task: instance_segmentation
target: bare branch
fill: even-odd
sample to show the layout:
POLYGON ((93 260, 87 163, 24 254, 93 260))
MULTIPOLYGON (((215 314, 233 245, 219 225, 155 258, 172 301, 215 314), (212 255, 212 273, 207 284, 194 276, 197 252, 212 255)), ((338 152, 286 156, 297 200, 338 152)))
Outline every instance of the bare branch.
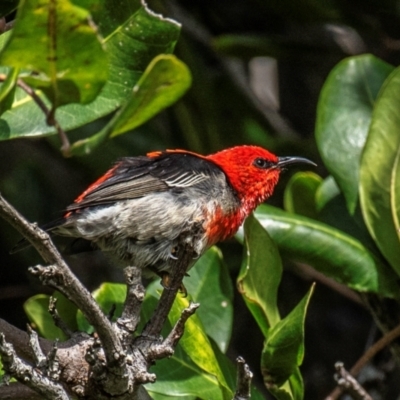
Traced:
POLYGON ((197 255, 194 249, 194 243, 198 235, 202 228, 199 224, 195 224, 190 231, 182 233, 179 239, 177 255, 176 259, 170 259, 170 270, 173 271, 171 275, 168 287, 165 287, 152 317, 143 330, 142 336, 148 336, 156 338, 160 335, 163 326, 174 301, 176 295, 178 291, 182 286, 182 281, 188 268, 193 262, 193 260, 197 255))
POLYGON ((140 313, 141 307, 145 294, 145 290, 142 284, 141 275, 141 269, 134 267, 127 267, 124 271, 127 287, 127 294, 121 317, 118 319, 117 324, 128 333, 134 333, 140 320, 140 313))
POLYGON ((347 392, 356 400, 373 400, 365 390, 355 378, 345 369, 343 363, 338 362, 334 365, 337 372, 335 377, 340 387, 347 392))
POLYGON ((73 333, 66 324, 60 317, 56 308, 57 298, 56 298, 52 296, 50 298, 49 304, 49 308, 48 308, 50 315, 51 315, 55 325, 68 337, 72 337, 73 333))
MULTIPOLYGON (((354 365, 349 372, 352 376, 357 376, 365 365, 379 352, 400 336, 400 325, 395 328, 389 332, 383 335, 381 339, 380 339, 365 352, 354 365)), ((342 387, 336 387, 324 400, 337 400, 342 393, 342 387)))
POLYGON ((189 317, 194 314, 197 309, 200 305, 197 303, 190 303, 189 307, 188 307, 183 310, 179 319, 165 340, 161 343, 156 343, 151 345, 146 352, 146 357, 149 362, 159 359, 172 356, 174 352, 176 346, 183 335, 184 331, 185 324, 189 317))
MULTIPOLYGON (((6 321, 0 318, 0 330, 5 336, 7 342, 11 343, 16 350, 20 356, 29 361, 34 362, 34 358, 29 343, 29 337, 27 333, 21 330, 10 324, 6 321)), ((40 338, 39 337, 39 342, 42 349, 45 353, 49 351, 52 345, 50 341, 40 338)))
POLYGON ((245 361, 241 356, 236 359, 237 365, 237 389, 233 400, 246 400, 250 399, 251 395, 251 382, 253 375, 245 361))
POLYGON ((0 398, 4 400, 43 400, 42 395, 34 391, 26 385, 19 382, 12 382, 6 386, 7 385, 0 386, 0 398))
MULTIPOLYGON (((193 303, 183 311, 179 319, 170 333, 164 341, 160 337, 161 329, 171 308, 177 292, 182 286, 182 280, 188 267, 192 264, 195 256, 194 245, 200 232, 201 226, 196 224, 179 238, 178 260, 171 260, 172 273, 169 287, 164 289, 156 310, 145 329, 145 334, 135 338, 134 333, 138 325, 141 305, 145 293, 141 281, 141 271, 132 267, 126 268, 125 272, 128 288, 122 315, 115 324, 111 323, 88 292, 71 272, 46 233, 33 224, 27 223, 0 195, 0 214, 34 245, 42 256, 51 265, 31 267, 30 272, 39 277, 43 284, 50 286, 60 291, 78 307, 96 330, 95 338, 83 333, 72 333, 70 339, 60 344, 58 349, 56 343, 39 339, 35 332, 31 332, 31 349, 28 345, 28 336, 0 319, 0 331, 5 331, 8 340, 23 349, 23 356, 29 360, 35 359, 40 367, 34 368, 18 357, 10 344, 3 339, 3 359, 6 372, 22 381, 28 379, 31 387, 43 394, 42 398, 62 399, 67 398, 63 388, 59 382, 66 384, 70 391, 79 397, 85 397, 100 400, 112 397, 119 400, 139 400, 150 399, 142 384, 155 381, 156 375, 147 371, 155 360, 172 355, 178 342, 183 334, 186 321, 197 309, 198 305, 193 303), (44 353, 49 354, 44 359, 44 353)), ((55 300, 50 302, 50 311, 58 326, 63 326, 55 307, 55 300)))
POLYGON ((42 374, 40 370, 33 367, 20 359, 17 355, 12 345, 6 342, 4 334, 0 333, 0 354, 5 372, 10 374, 24 384, 42 395, 43 398, 51 400, 69 400, 69 397, 62 386, 42 374))
POLYGON ((32 224, 28 222, 0 195, 0 216, 2 217, 20 232, 38 251, 45 261, 54 265, 45 267, 41 266, 31 267, 29 270, 32 274, 38 276, 42 282, 60 291, 81 310, 87 319, 95 328, 103 345, 108 365, 117 369, 122 361, 121 355, 123 352, 120 341, 110 322, 105 316, 98 305, 94 300, 91 295, 71 271, 52 242, 48 234, 40 229, 36 224, 32 224))
POLYGON ((35 359, 35 365, 40 368, 46 365, 46 358, 40 346, 37 332, 30 327, 30 325, 27 325, 27 327, 29 335, 29 344, 33 352, 35 359))

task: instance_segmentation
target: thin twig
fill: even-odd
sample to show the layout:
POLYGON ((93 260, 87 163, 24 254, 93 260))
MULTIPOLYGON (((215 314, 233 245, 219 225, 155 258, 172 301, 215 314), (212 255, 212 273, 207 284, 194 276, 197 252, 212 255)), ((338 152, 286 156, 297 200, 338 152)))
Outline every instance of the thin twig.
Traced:
POLYGON ((237 387, 235 395, 233 400, 246 400, 250 399, 251 395, 251 382, 254 374, 250 371, 249 367, 245 362, 243 358, 239 356, 236 360, 237 364, 237 387))
POLYGON ((182 281, 185 275, 189 265, 191 265, 196 255, 193 245, 195 239, 198 234, 200 227, 194 226, 190 232, 183 233, 179 239, 178 249, 175 260, 171 258, 170 263, 170 269, 172 272, 170 276, 169 286, 164 288, 156 308, 150 320, 146 325, 142 333, 143 337, 147 336, 151 338, 156 338, 160 335, 161 331, 178 291, 182 286, 182 281))
POLYGON ((189 306, 183 310, 180 317, 165 340, 161 343, 154 342, 146 351, 146 357, 149 362, 152 362, 158 359, 172 356, 179 341, 183 337, 185 325, 189 317, 193 315, 200 305, 200 304, 191 302, 189 306))
POLYGON ((361 385, 344 367, 343 363, 337 362, 335 365, 336 372, 335 378, 338 383, 339 387, 340 387, 345 391, 349 393, 355 400, 373 400, 372 398, 361 385))
MULTIPOLYGON (((393 341, 400 336, 400 325, 395 328, 382 336, 382 338, 380 339, 366 351, 352 367, 349 372, 353 376, 357 376, 365 365, 379 352, 387 346, 393 341)), ((342 388, 336 387, 324 400, 337 400, 342 393, 342 388)))
POLYGON ((57 298, 51 296, 49 302, 49 306, 48 310, 53 320, 55 325, 68 337, 72 337, 73 333, 72 331, 67 325, 61 318, 56 308, 57 298))
POLYGON ((29 343, 34 355, 35 359, 35 365, 40 368, 46 365, 46 358, 40 346, 37 332, 30 327, 30 325, 27 325, 27 328, 29 336, 29 343))
POLYGON ((1 359, 3 363, 3 367, 6 372, 11 374, 20 381, 37 392, 41 394, 44 399, 55 400, 69 400, 69 396, 65 391, 62 385, 53 381, 42 374, 40 370, 33 367, 20 359, 15 352, 13 346, 6 341, 4 335, 0 332, 0 351, 1 359))
MULTIPOLYGON (((54 113, 54 109, 49 109, 45 103, 35 91, 34 89, 27 84, 20 78, 17 81, 17 85, 29 95, 42 111, 46 118, 46 122, 49 126, 53 126, 56 130, 60 139, 62 145, 61 150, 64 156, 69 156, 70 144, 68 137, 66 133, 62 128, 56 119, 54 113)), ((4 81, 8 77, 4 74, 0 74, 0 81, 4 81)))

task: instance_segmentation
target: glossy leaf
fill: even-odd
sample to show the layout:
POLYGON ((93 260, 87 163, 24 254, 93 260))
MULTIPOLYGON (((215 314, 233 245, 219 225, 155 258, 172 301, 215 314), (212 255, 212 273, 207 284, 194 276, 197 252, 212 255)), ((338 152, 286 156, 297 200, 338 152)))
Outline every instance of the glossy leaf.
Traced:
POLYGON ((264 335, 267 336, 269 328, 274 325, 280 320, 279 311, 277 305, 277 294, 282 272, 282 267, 280 257, 276 247, 267 233, 260 224, 253 216, 249 216, 246 221, 244 227, 244 234, 245 254, 240 272, 237 281, 238 288, 264 335))
POLYGON ((232 331, 233 313, 233 290, 231 280, 227 266, 223 262, 222 255, 218 248, 214 247, 209 250, 200 258, 189 272, 190 277, 184 278, 184 284, 193 301, 200 303, 200 307, 195 313, 201 321, 207 335, 213 339, 223 353, 226 352, 230 339, 232 331))
POLYGON ((171 358, 160 361, 149 371, 157 375, 157 381, 153 384, 146 385, 146 389, 152 394, 154 393, 172 398, 176 398, 180 399, 180 396, 191 396, 197 399, 211 399, 219 400, 223 398, 219 384, 215 376, 206 373, 192 361, 190 357, 185 353, 179 345, 171 358))
POLYGON ((95 28, 90 22, 89 13, 85 10, 72 4, 69 0, 60 0, 56 2, 48 0, 32 0, 22 2, 18 10, 16 21, 10 38, 0 56, 0 64, 32 71, 36 75, 30 75, 23 78, 32 86, 43 90, 54 106, 75 102, 84 104, 93 101, 107 80, 108 72, 107 60, 95 28))
POLYGON ((147 121, 163 109, 171 105, 182 96, 185 91, 189 88, 191 81, 191 77, 190 72, 185 64, 172 55, 159 55, 148 66, 131 93, 125 104, 108 124, 97 134, 85 140, 79 141, 74 144, 71 149, 71 154, 76 155, 84 155, 89 153, 90 151, 108 138, 119 135, 135 128, 147 121))
MULTIPOLYGON (((34 329, 37 330, 40 335, 48 339, 53 340, 60 339, 58 340, 62 341, 68 338, 64 334, 59 328, 55 326, 54 321, 48 310, 49 306, 50 296, 43 294, 39 294, 28 299, 24 304, 24 310, 32 324, 34 329)), ((56 292, 55 296, 58 300, 57 305, 57 310, 60 316, 73 331, 76 327, 76 321, 74 321, 77 310, 75 306, 66 299, 60 293, 56 292)))
POLYGON ((173 399, 186 400, 195 400, 198 398, 194 396, 189 396, 183 395, 185 396, 180 396, 179 394, 175 394, 171 396, 158 393, 151 390, 151 386, 150 388, 146 388, 151 397, 151 399, 156 400, 169 400, 173 399))
MULTIPOLYGON (((243 263, 238 279, 238 286, 248 307, 252 313, 265 337, 268 338, 274 327, 280 324, 280 318, 277 306, 277 293, 281 278, 282 271, 282 267, 279 255, 275 245, 265 230, 252 215, 245 221, 244 231, 246 256, 243 263)), ((291 370, 288 381, 278 386, 274 385, 269 385, 270 391, 279 399, 287 399, 291 400, 299 398, 303 395, 303 388, 302 379, 296 364, 291 370)))
POLYGON ((130 16, 137 12, 142 5, 141 0, 118 0, 118 7, 115 6, 115 0, 73 0, 75 4, 89 11, 92 18, 98 27, 102 36, 106 37, 114 32, 119 27, 125 23, 130 16))
POLYGON ((284 196, 284 207, 286 211, 302 215, 311 218, 318 219, 318 214, 315 205, 315 196, 318 188, 322 181, 322 178, 313 172, 299 172, 291 177, 285 189, 284 196))
POLYGON ((263 348, 261 360, 261 367, 266 387, 275 386, 281 387, 295 371, 297 367, 301 365, 304 357, 304 324, 306 312, 314 286, 314 284, 300 303, 283 319, 270 328, 263 348))
POLYGON ((362 150, 366 141, 371 120, 372 111, 379 91, 383 83, 392 71, 393 67, 371 55, 362 55, 343 60, 330 73, 323 87, 318 103, 316 129, 316 138, 320 153, 326 166, 337 182, 345 197, 349 211, 353 214, 358 201, 359 164, 362 150))
POLYGON ((316 194, 316 203, 318 211, 318 220, 324 223, 342 231, 358 240, 367 248, 379 259, 384 263, 386 263, 375 243, 371 237, 365 224, 361 212, 359 205, 351 216, 346 206, 346 202, 344 197, 332 176, 328 176, 319 187, 316 194))
MULTIPOLYGON (((210 342, 207 337, 201 322, 197 315, 193 314, 187 321, 185 325, 185 333, 181 339, 180 344, 185 352, 186 352, 194 363, 204 371, 217 378, 221 391, 223 400, 229 400, 234 396, 228 385, 216 358, 210 342)), ((181 296, 177 296, 168 317, 172 326, 179 318, 183 309, 189 306, 189 298, 185 298, 181 296)))
POLYGON ((302 377, 299 368, 296 368, 295 372, 291 376, 285 383, 280 386, 275 385, 271 384, 266 384, 271 394, 273 394, 274 398, 278 400, 303 400, 304 396, 304 387, 302 377))
MULTIPOLYGON (((183 395, 193 396, 205 400, 209 399, 224 400, 231 393, 227 391, 225 379, 219 366, 210 343, 206 336, 201 322, 193 314, 185 325, 185 332, 172 357, 167 360, 161 360, 150 370, 158 375, 157 381, 153 384, 145 386, 148 390, 165 396, 176 397, 183 395)), ((143 325, 149 319, 154 310, 162 289, 158 281, 147 286, 145 300, 142 306, 141 321, 143 325)), ((190 298, 184 298, 178 294, 161 335, 165 337, 179 318, 182 309, 188 305, 190 298)))
POLYGON ((392 173, 391 186, 391 206, 395 228, 397 233, 400 239, 400 189, 399 191, 400 185, 400 151, 398 151, 396 157, 392 173))
MULTIPOLYGON (((268 205, 262 205, 257 209, 255 216, 277 245, 280 251, 294 260, 305 262, 324 274, 361 292, 372 292, 389 297, 397 297, 399 293, 399 287, 396 274, 386 265, 380 261, 357 240, 341 231, 319 222, 300 216, 288 213, 268 205)), ((243 232, 239 232, 238 238, 243 237, 243 232)))
MULTIPOLYGON (((99 288, 95 290, 92 294, 93 297, 100 306, 103 312, 107 315, 115 308, 113 315, 113 322, 120 316, 122 312, 122 308, 126 297, 126 284, 108 283, 102 283, 99 288)), ((93 333, 93 328, 86 319, 83 315, 80 309, 77 314, 77 318, 78 324, 80 330, 89 333, 93 333)))
POLYGON ((360 170, 360 197, 363 216, 370 233, 376 242, 379 248, 396 272, 400 275, 400 248, 399 233, 396 229, 393 209, 394 203, 393 199, 398 197, 400 187, 392 180, 400 150, 400 115, 398 111, 400 104, 400 71, 398 67, 386 81, 375 106, 368 138, 362 156, 360 170))
POLYGON ((4 71, 6 76, 5 80, 1 83, 0 90, 0 115, 11 108, 14 99, 16 87, 19 71, 17 68, 1 68, 2 72, 4 71))
MULTIPOLYGON (((130 96, 132 89, 149 63, 155 56, 165 53, 171 53, 179 36, 180 25, 173 20, 164 18, 148 9, 146 5, 139 5, 139 1, 134 1, 127 6, 125 2, 120 5, 126 9, 119 8, 117 12, 119 16, 123 12, 127 15, 127 20, 104 39, 109 66, 108 81, 94 101, 87 105, 75 104, 69 104, 58 108, 56 114, 57 120, 65 130, 70 130, 97 119, 114 111, 130 96)), ((3 114, 0 120, 0 140, 25 136, 38 136, 54 134, 56 129, 47 125, 43 114, 29 96, 20 89, 16 89, 16 97, 12 109, 3 114)), ((114 18, 118 21, 118 16, 114 16, 112 9, 118 8, 113 6, 105 16, 109 20, 114 18)), ((3 35, 0 35, 0 48, 2 41, 3 35)))

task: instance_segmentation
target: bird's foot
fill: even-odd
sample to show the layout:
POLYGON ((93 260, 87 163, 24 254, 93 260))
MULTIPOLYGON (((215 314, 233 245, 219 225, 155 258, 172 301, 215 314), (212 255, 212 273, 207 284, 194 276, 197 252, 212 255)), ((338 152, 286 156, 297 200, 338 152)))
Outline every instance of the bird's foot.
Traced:
MULTIPOLYGON (((161 278, 161 284, 165 289, 169 289, 170 287, 170 274, 167 272, 164 271, 159 274, 161 278)), ((187 290, 183 283, 182 282, 179 288, 179 291, 182 295, 183 297, 187 297, 187 290)))
POLYGON ((176 255, 178 251, 178 247, 176 246, 172 248, 170 253, 169 256, 171 259, 176 260, 179 258, 176 255))

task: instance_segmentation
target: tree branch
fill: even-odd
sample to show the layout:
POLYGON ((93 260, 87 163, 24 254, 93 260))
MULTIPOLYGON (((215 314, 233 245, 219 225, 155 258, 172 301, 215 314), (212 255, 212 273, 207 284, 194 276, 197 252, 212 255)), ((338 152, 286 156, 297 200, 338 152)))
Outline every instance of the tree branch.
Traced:
POLYGON ((344 367, 343 363, 338 362, 334 365, 336 370, 335 378, 339 385, 343 390, 347 392, 356 400, 373 400, 361 385, 344 367))
POLYGON ((0 354, 4 369, 6 373, 10 374, 24 384, 42 395, 43 398, 50 400, 70 400, 68 395, 62 386, 58 383, 44 375, 42 373, 39 369, 34 368, 19 358, 11 344, 6 342, 4 334, 0 333, 0 354))
MULTIPOLYGON (((349 372, 353 377, 358 375, 364 366, 379 352, 400 336, 400 325, 395 328, 389 332, 385 334, 366 351, 352 367, 349 372)), ((324 400, 337 400, 342 393, 343 389, 342 387, 336 387, 324 400)))
POLYGON ((182 233, 179 238, 178 249, 175 260, 171 258, 169 265, 172 272, 168 286, 164 288, 162 294, 150 321, 146 325, 141 335, 155 338, 159 336, 166 319, 171 308, 178 290, 182 287, 182 282, 188 268, 193 263, 193 259, 197 256, 194 246, 194 243, 203 228, 199 224, 194 224, 190 231, 182 233))
MULTIPOLYGON (((65 400, 69 398, 60 382, 66 385, 70 393, 89 399, 104 400, 111 397, 117 400, 147 400, 151 399, 141 384, 155 381, 156 375, 147 371, 155 360, 173 355, 178 342, 183 334, 186 321, 195 311, 199 305, 193 303, 184 310, 170 333, 165 340, 160 339, 160 334, 177 292, 182 285, 182 280, 195 255, 194 245, 202 228, 200 224, 195 224, 178 238, 178 260, 171 260, 170 285, 163 291, 155 312, 141 335, 134 337, 139 320, 141 304, 144 298, 144 289, 141 282, 141 270, 131 267, 126 268, 125 272, 128 289, 122 315, 114 325, 108 320, 90 294, 72 273, 51 241, 49 235, 34 224, 30 224, 0 196, 0 215, 14 226, 26 239, 30 241, 49 265, 32 267, 28 269, 44 283, 60 291, 78 307, 95 329, 96 335, 92 337, 84 333, 72 333, 71 338, 59 346, 55 343, 38 338, 35 332, 31 331, 31 346, 29 347, 28 335, 0 320, 0 331, 4 332, 0 338, 0 348, 6 372, 24 382, 28 378, 30 387, 42 394, 42 398, 60 399, 65 400), (17 355, 11 344, 16 344, 25 358, 36 361, 37 367, 33 368, 17 355)), ((54 302, 50 303, 50 312, 59 324, 54 302)), ((0 398, 4 392, 0 387, 0 398)))
POLYGON ((12 382, 5 386, 0 386, 0 398, 3 400, 43 400, 42 395, 36 392, 32 389, 25 385, 19 382, 12 382))
POLYGON ((29 270, 32 274, 38 276, 43 283, 52 287, 60 291, 81 310, 87 319, 95 328, 103 345, 108 365, 118 367, 123 353, 122 347, 119 339, 113 328, 111 323, 105 316, 98 305, 87 290, 74 275, 69 268, 52 242, 48 234, 40 229, 36 224, 32 224, 28 222, 0 195, 0 215, 25 237, 37 250, 44 260, 52 265, 44 267, 42 266, 31 267, 29 270))

